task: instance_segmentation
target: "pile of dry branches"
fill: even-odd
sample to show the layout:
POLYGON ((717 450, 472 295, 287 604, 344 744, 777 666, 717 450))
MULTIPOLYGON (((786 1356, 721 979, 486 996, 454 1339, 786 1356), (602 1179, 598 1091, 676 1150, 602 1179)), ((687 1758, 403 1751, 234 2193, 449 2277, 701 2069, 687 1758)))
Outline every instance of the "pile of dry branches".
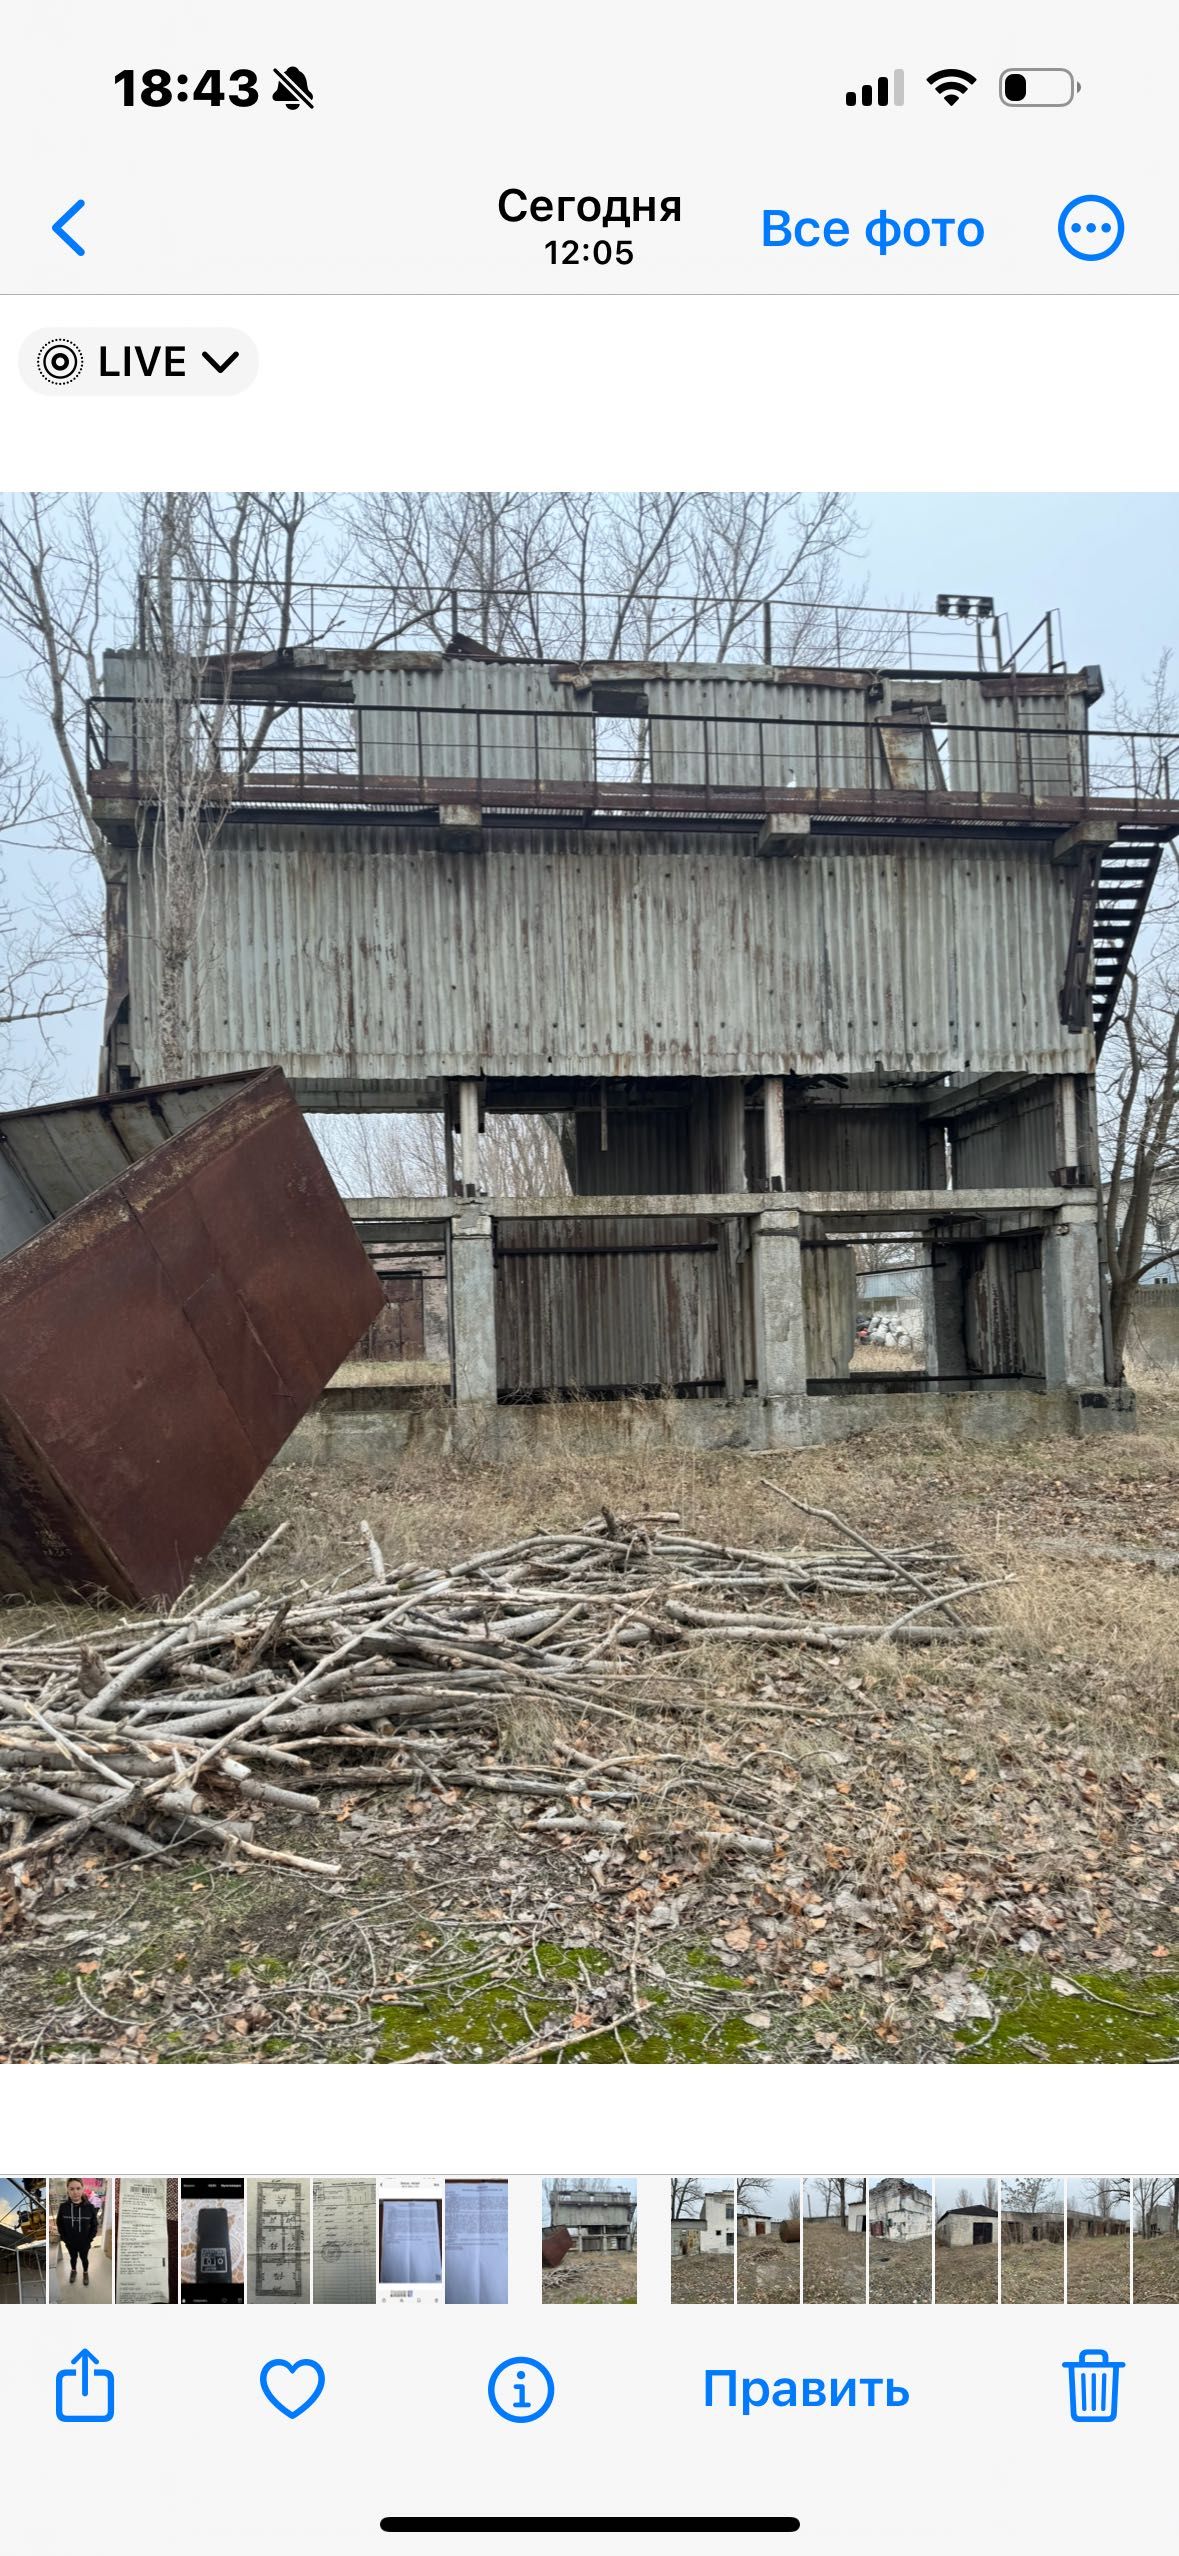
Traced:
POLYGON ((94 1832, 143 1858, 211 1838, 242 1856, 323 1874, 340 1867, 258 1843, 252 1824, 267 1808, 313 1815, 340 1785, 510 1793, 537 1801, 545 1826, 613 1825, 602 1813, 636 1800, 634 1784, 611 1779, 611 1761, 562 1745, 563 1767, 508 1764, 497 1751, 513 1708, 565 1700, 580 1715, 701 1710, 700 1685, 676 1693, 676 1669, 699 1645, 743 1644, 764 1654, 799 1646, 828 1653, 880 1638, 926 1643, 983 1638, 960 1607, 982 1587, 945 1551, 879 1549, 829 1511, 807 1510, 839 1531, 837 1546, 778 1552, 707 1542, 684 1532, 677 1511, 622 1521, 607 1511, 576 1531, 537 1533, 445 1568, 389 1570, 367 1525, 368 1575, 360 1582, 295 1587, 278 1598, 243 1585, 285 1531, 280 1528, 212 1594, 81 1639, 45 1633, 0 1646, 0 1816, 10 1833, 0 1867, 21 1868, 94 1832))

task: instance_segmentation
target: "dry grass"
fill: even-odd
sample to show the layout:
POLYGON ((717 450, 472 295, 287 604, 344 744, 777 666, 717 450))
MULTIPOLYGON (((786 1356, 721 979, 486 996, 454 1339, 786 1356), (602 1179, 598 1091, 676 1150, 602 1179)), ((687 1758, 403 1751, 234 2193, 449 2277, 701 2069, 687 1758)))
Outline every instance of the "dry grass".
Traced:
POLYGON ((682 2255, 673 2239, 670 2280, 670 2295, 672 2304, 732 2305, 734 2297, 734 2258, 731 2252, 694 2252, 682 2255))
POLYGON ((836 2219, 806 2219, 802 2229, 802 2294, 805 2304, 844 2304, 863 2305, 865 2299, 866 2247, 864 2234, 852 2234, 836 2219))
POLYGON ((1063 2244, 1046 2241, 1013 2243, 1004 2234, 1001 2245, 1003 2304, 1064 2303, 1065 2287, 1065 2250, 1063 2244))
POLYGON ((943 2243, 937 2245, 935 2255, 935 2291, 937 2304, 996 2304, 998 2297, 999 2246, 997 2240, 985 2245, 951 2246, 943 2243))
POLYGON ((850 1363, 850 1373, 855 1374, 922 1373, 924 1360, 917 1352, 875 1343, 860 1343, 854 1349, 850 1363))
POLYGON ((401 1360, 351 1359, 339 1368, 329 1380, 328 1389, 377 1386, 402 1389, 438 1388, 449 1391, 450 1370, 449 1361, 434 1361, 424 1358, 401 1360))
POLYGON ((546 2305, 611 2304, 637 2304, 637 2251, 626 2253, 592 2254, 569 2253, 560 2266, 544 2269, 542 2275, 542 2303, 546 2305))
POLYGON ((1133 2273, 1135 2303, 1179 2305, 1179 2239, 1170 2236, 1146 2239, 1136 2235, 1134 2239, 1133 2273))
POLYGON ((873 2304, 930 2304, 932 2297, 932 2242, 929 2236, 902 2241, 875 2238, 869 2235, 869 2301, 873 2304))
POLYGON ((1130 2299, 1130 2233, 1127 2225, 1124 2235, 1095 2238, 1069 2237, 1067 2252, 1067 2291, 1069 2304, 1128 2304, 1130 2299))
POLYGON ((799 2243, 788 2244, 776 2239, 744 2238, 739 2232, 737 2247, 737 2302, 742 2305, 755 2304, 795 2305, 800 2303, 801 2249, 799 2243))

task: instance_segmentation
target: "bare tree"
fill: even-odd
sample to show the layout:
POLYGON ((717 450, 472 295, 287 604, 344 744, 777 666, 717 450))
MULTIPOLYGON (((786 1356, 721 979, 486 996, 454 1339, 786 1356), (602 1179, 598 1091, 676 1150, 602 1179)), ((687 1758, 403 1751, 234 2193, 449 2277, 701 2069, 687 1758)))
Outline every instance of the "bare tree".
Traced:
MULTIPOLYGON (((19 1080, 21 1100, 35 1098, 54 1056, 54 1025, 77 1009, 87 992, 85 960, 71 922, 56 903, 48 883, 42 883, 34 900, 17 907, 0 869, 0 1083, 12 1094, 19 1080)), ((0 838, 12 836, 37 814, 43 782, 36 759, 0 729, 0 838)))
POLYGON ((124 990, 126 855, 109 844, 94 816, 87 785, 87 705, 102 688, 103 652, 121 630, 138 643, 137 697, 116 721, 108 710, 107 747, 133 763, 138 796, 137 854, 147 877, 162 1062, 167 1073, 183 1069, 190 967, 210 848, 226 819, 241 775, 255 764, 279 707, 261 672, 252 689, 237 682, 237 663, 252 652, 268 657, 288 646, 308 505, 301 493, 246 492, 228 496, 172 492, 126 501, 116 528, 108 528, 100 501, 90 497, 17 497, 0 508, 0 620, 22 648, 30 698, 46 719, 56 750, 55 768, 39 795, 39 816, 62 848, 89 852, 105 881, 109 1023, 124 990))
POLYGON ((439 645, 482 652, 598 662, 762 657, 764 608, 772 608, 776 661, 787 662, 813 651, 822 663, 835 644, 825 608, 838 601, 848 614, 847 646, 860 593, 846 579, 859 527, 849 500, 834 491, 810 497, 798 492, 377 492, 357 498, 346 511, 347 539, 337 563, 342 574, 371 579, 368 643, 429 634, 439 645))
POLYGON ((768 2179, 763 2177, 738 2177, 735 2186, 735 2203, 738 2210, 758 2211, 764 2208, 768 2189, 768 2179))
MULTIPOLYGON (((453 1188, 453 1170, 442 1113, 324 1115, 311 1121, 315 1138, 346 1195, 374 1197, 444 1196, 453 1188)), ((523 1200, 568 1194, 571 1185, 556 1119, 549 1114, 489 1114, 479 1144, 480 1188, 489 1196, 523 1200)))
POLYGON ((673 2221, 686 2216, 699 2215, 703 2199, 703 2184, 699 2178, 687 2176, 682 2178, 671 2177, 671 2217, 673 2221))

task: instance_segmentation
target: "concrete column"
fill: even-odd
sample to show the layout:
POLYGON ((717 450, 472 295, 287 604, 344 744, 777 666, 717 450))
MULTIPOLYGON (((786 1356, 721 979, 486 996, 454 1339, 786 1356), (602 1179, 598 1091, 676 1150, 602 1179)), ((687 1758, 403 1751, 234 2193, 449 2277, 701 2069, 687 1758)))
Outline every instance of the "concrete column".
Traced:
POLYGON ((770 1076, 765 1078, 763 1086, 765 1180, 767 1189, 780 1191, 785 1189, 785 1136, 783 1083, 781 1077, 770 1076))
POLYGON ((963 1267, 961 1246, 937 1239, 932 1244, 926 1308, 926 1371, 932 1376, 962 1378, 967 1372, 963 1267))
POLYGON ((497 1389, 495 1298, 492 1223, 490 1215, 469 1212, 452 1222, 450 1254, 454 1401, 460 1405, 495 1405, 497 1389))
POLYGON ((807 1393, 807 1362, 798 1213, 787 1210, 766 1211, 754 1220, 752 1254, 756 1367, 759 1396, 763 1401, 807 1393))
POLYGON ((1096 1221, 1093 1209, 1064 1210, 1058 1224, 1043 1236, 1041 1263, 1045 1380, 1048 1389, 1091 1390, 1105 1384, 1096 1221))
POLYGON ((476 1081, 464 1079, 458 1084, 459 1118, 459 1188, 462 1195, 472 1197, 479 1193, 478 1139, 479 1123, 479 1090, 476 1081))

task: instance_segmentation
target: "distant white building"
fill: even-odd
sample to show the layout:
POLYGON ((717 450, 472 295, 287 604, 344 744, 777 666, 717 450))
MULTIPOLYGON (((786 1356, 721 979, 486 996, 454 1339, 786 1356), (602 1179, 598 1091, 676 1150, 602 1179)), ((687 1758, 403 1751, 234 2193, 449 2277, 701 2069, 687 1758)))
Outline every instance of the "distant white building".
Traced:
POLYGON ((941 2213, 937 2221, 936 2244, 958 2247, 996 2244, 998 2232, 998 2210, 981 2205, 958 2205, 941 2213))
POLYGON ((698 2210, 679 2214, 671 2222, 672 2246, 679 2254, 728 2252, 734 2248, 736 2229, 735 2196, 730 2190, 704 2194, 698 2210))
POLYGON ((850 2233, 862 2233, 866 2225, 873 2237, 898 2241, 908 2241, 929 2237, 933 2221, 933 2205, 931 2192, 902 2179, 886 2177, 871 2187, 866 2200, 848 2205, 847 2224, 850 2233))

